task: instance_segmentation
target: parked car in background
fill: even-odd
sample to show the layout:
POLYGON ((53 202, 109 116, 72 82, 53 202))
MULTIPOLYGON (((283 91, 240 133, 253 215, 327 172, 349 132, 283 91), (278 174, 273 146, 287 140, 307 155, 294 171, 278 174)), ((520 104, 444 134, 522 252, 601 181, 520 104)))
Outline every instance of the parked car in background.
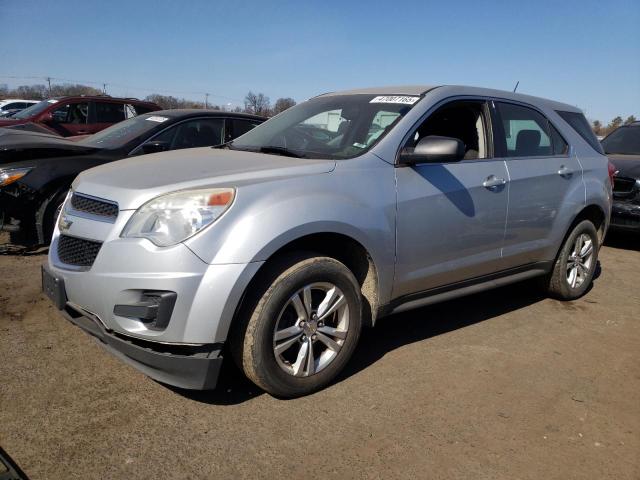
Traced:
MULTIPOLYGON (((79 141, 46 134, 14 130, 0 135, 0 229, 9 231, 12 243, 30 246, 49 243, 57 215, 73 179, 82 171, 98 165, 129 157, 155 152, 216 145, 229 141, 263 122, 265 118, 252 115, 206 110, 189 109, 161 111, 145 114, 126 120, 79 141)), ((155 168, 151 163, 145 176, 150 178, 155 175, 155 168)), ((181 162, 177 161, 174 167, 178 172, 181 168, 181 162)))
POLYGON ((118 98, 106 96, 70 96, 44 100, 14 114, 9 118, 0 118, 0 127, 9 127, 35 123, 46 128, 51 132, 64 137, 78 135, 93 134, 113 124, 144 113, 160 110, 159 106, 150 102, 146 102, 131 98, 118 98))
POLYGON ((4 117, 10 114, 14 114, 27 108, 33 105, 38 103, 38 101, 31 100, 15 99, 5 99, 0 101, 0 117, 4 117))
POLYGON ((77 177, 57 223, 43 276, 44 290, 69 320, 94 336, 119 357, 159 381, 185 388, 214 388, 224 356, 232 357, 253 382, 275 396, 292 397, 307 394, 328 385, 346 365, 358 342, 363 324, 374 324, 382 316, 537 276, 550 295, 567 301, 583 295, 591 285, 611 209, 611 170, 597 143, 581 111, 570 105, 509 92, 458 86, 424 87, 412 86, 356 90, 322 95, 290 108, 223 147, 148 155, 91 169, 77 177))
POLYGON ((617 171, 614 181, 613 193, 614 197, 611 226, 617 229, 634 230, 640 232, 640 121, 619 127, 602 140, 602 146, 617 171))

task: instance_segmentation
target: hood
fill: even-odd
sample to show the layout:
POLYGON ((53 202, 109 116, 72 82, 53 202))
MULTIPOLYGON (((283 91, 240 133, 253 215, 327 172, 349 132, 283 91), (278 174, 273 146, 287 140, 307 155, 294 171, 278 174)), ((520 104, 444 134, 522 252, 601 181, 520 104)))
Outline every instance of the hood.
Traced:
POLYGON ((611 154, 607 156, 619 172, 618 175, 622 177, 626 177, 640 179, 640 155, 625 155, 611 154))
POLYGON ((61 136, 55 131, 47 127, 42 124, 33 122, 21 122, 19 123, 10 125, 2 126, 2 131, 11 130, 19 130, 52 135, 57 136, 61 136))
POLYGON ((56 135, 29 131, 0 128, 0 165, 12 162, 27 160, 36 160, 38 159, 89 153, 98 149, 75 142, 56 135))
POLYGON ((77 177, 73 184, 73 189, 79 192, 118 202, 121 210, 136 209, 151 198, 162 194, 185 189, 211 187, 238 187, 244 185, 297 176, 327 173, 335 168, 335 160, 314 160, 259 153, 202 147, 140 156, 113 162, 85 171, 77 177))
POLYGON ((10 117, 8 118, 0 118, 0 127, 2 127, 20 124, 21 123, 25 123, 25 120, 15 119, 10 117))

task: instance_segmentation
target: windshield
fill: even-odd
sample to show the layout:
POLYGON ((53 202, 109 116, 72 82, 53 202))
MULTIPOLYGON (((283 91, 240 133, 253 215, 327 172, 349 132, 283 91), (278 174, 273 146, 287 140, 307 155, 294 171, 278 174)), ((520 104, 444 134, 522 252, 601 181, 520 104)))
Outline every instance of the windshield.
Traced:
POLYGON ((230 144, 228 148, 310 158, 346 159, 357 156, 368 150, 381 138, 420 100, 420 96, 379 96, 364 94, 317 97, 287 110, 238 138, 230 144))
POLYGON ((40 113, 53 104, 58 102, 54 99, 50 99, 39 102, 13 115, 12 118, 19 119, 25 119, 31 117, 40 113))
POLYGON ((640 155, 640 127, 634 127, 625 127, 619 128, 606 137, 601 143, 606 154, 617 154, 640 155))
POLYGON ((109 149, 121 148, 134 139, 163 127, 169 119, 169 117, 159 115, 146 114, 128 119, 113 125, 87 138, 80 141, 80 143, 93 147, 109 149))

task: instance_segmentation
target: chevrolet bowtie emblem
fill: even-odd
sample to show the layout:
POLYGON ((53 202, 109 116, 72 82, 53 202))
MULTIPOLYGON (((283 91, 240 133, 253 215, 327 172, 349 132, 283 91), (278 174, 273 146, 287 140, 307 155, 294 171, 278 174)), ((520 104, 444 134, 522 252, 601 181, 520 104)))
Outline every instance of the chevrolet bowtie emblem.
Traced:
POLYGON ((73 222, 66 217, 67 216, 62 215, 60 218, 58 226, 60 231, 67 231, 71 226, 73 222))

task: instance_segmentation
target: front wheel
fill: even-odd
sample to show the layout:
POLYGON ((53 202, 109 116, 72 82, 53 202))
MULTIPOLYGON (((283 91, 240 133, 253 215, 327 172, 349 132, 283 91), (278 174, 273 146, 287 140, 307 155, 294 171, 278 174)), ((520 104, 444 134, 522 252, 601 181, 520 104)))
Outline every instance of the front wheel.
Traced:
POLYGON ((44 244, 49 246, 55 227, 55 225, 62 209, 65 200, 67 195, 67 190, 57 192, 54 196, 52 196, 45 208, 42 227, 44 244))
POLYGON ((599 242, 597 231, 593 223, 587 219, 577 224, 567 237, 557 257, 548 285, 549 295, 562 300, 573 300, 583 295, 592 283, 597 264, 599 242))
POLYGON ((352 355, 360 335, 362 311, 360 291, 357 281, 349 269, 337 260, 327 257, 299 256, 276 262, 270 276, 266 276, 259 299, 247 308, 242 330, 232 343, 234 357, 249 379, 274 396, 288 398, 304 395, 319 390, 331 382, 344 367, 352 355))

